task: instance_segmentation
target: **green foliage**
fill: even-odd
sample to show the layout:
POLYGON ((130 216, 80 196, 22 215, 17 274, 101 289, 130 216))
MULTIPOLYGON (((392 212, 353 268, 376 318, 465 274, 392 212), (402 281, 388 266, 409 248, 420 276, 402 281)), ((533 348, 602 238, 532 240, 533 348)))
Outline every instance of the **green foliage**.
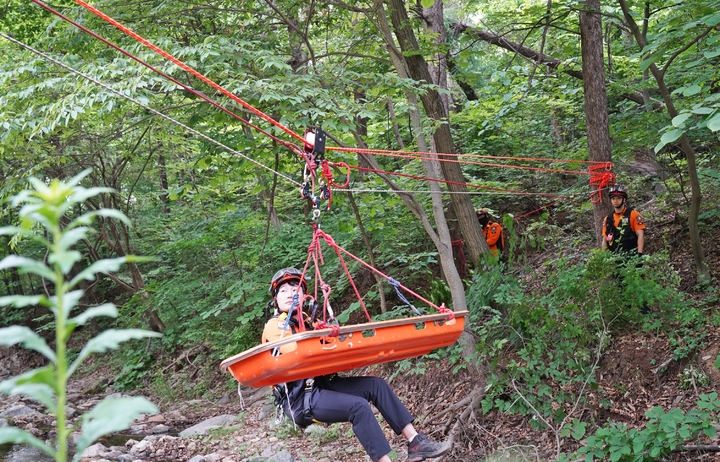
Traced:
MULTIPOLYGON (((702 436, 713 439, 717 433, 718 415, 720 404, 717 393, 700 395, 697 404, 697 408, 684 412, 678 409, 673 409, 667 412, 656 406, 644 414, 649 419, 644 429, 629 429, 623 424, 614 423, 609 426, 598 429, 595 433, 587 438, 583 447, 569 458, 565 455, 557 459, 562 461, 575 460, 579 457, 587 461, 594 460, 608 460, 614 462, 648 462, 668 457, 672 451, 687 442, 702 436)), ((563 436, 569 435, 578 440, 583 439, 585 427, 576 421, 572 431, 565 432, 563 436)))
MULTIPOLYGON (((117 348, 120 343, 133 339, 159 336, 155 333, 136 329, 120 330, 106 330, 87 342, 73 361, 69 364, 67 344, 73 331, 97 316, 117 317, 117 311, 114 305, 108 303, 92 307, 71 317, 71 312, 78 307, 82 291, 74 289, 84 280, 94 281, 98 273, 117 271, 124 262, 142 260, 132 256, 96 261, 73 275, 72 268, 83 258, 75 245, 91 233, 90 225, 97 216, 127 221, 126 217, 115 209, 100 209, 77 215, 73 211, 85 201, 97 195, 112 192, 109 188, 85 188, 78 185, 90 171, 85 171, 66 182, 51 180, 47 184, 35 178, 29 179, 34 190, 23 190, 13 200, 13 206, 20 206, 21 226, 0 227, 0 235, 20 235, 39 242, 48 249, 47 263, 16 255, 7 256, 0 263, 0 269, 16 268, 23 273, 30 273, 45 278, 55 290, 55 296, 37 295, 15 295, 0 298, 0 305, 14 305, 17 309, 37 304, 47 308, 54 314, 55 330, 55 350, 51 349, 44 339, 27 327, 13 326, 0 329, 0 345, 9 346, 18 345, 39 352, 49 360, 49 366, 29 371, 0 383, 0 392, 11 395, 19 394, 41 402, 56 418, 57 440, 55 445, 48 445, 22 430, 11 428, 0 428, 0 443, 26 443, 41 449, 54 457, 57 462, 65 462, 67 458, 67 438, 72 428, 67 426, 65 410, 67 380, 89 355, 117 348)), ((105 399, 81 417, 82 434, 76 444, 77 460, 82 452, 101 436, 124 429, 141 413, 157 412, 157 408, 143 398, 105 399)))
POLYGON ((493 369, 482 409, 535 415, 541 419, 531 421, 531 425, 558 424, 566 419, 566 410, 585 398, 585 390, 595 387, 595 367, 602 351, 607 347, 614 332, 632 325, 646 325, 648 329, 662 328, 675 337, 684 324, 677 322, 678 317, 689 317, 682 346, 688 349, 676 348, 676 355, 685 357, 700 346, 702 338, 687 335, 689 331, 699 332, 699 311, 679 294, 677 274, 667 270, 667 255, 658 254, 644 259, 642 266, 636 259, 618 259, 610 252, 595 252, 585 261, 571 261, 561 258, 547 265, 533 278, 527 279, 523 288, 515 278, 502 275, 501 269, 475 275, 467 293, 479 354, 489 359, 493 369), (643 304, 655 307, 657 314, 649 317, 640 315, 639 311, 643 304), (489 307, 502 306, 502 310, 489 307))

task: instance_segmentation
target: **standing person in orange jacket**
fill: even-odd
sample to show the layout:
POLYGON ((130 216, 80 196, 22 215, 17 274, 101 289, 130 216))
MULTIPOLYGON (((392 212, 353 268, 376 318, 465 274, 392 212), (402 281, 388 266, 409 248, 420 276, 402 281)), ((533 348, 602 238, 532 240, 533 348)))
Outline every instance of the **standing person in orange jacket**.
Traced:
POLYGON ((602 233, 602 251, 608 250, 622 254, 627 257, 638 255, 642 256, 644 249, 644 234, 646 227, 642 215, 636 210, 627 207, 628 194, 626 188, 619 183, 610 187, 609 195, 614 211, 604 219, 602 233))
POLYGON ((476 214, 478 220, 482 227, 483 233, 490 249, 490 254, 493 256, 501 256, 505 245, 503 228, 499 223, 491 221, 489 213, 486 209, 477 209, 476 214))

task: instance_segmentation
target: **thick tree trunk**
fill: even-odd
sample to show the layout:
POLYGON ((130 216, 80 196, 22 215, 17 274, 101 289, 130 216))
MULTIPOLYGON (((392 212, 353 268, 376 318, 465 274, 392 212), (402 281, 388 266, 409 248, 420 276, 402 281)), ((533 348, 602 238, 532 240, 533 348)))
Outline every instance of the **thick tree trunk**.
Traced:
MULTIPOLYGON (((481 254, 490 252, 476 217, 475 211, 464 183, 466 182, 458 163, 452 162, 441 162, 442 171, 451 195, 452 204, 473 265, 477 265, 481 254)), ((386 0, 391 10, 391 20, 398 42, 403 53, 409 76, 416 81, 429 83, 433 81, 424 58, 420 53, 419 45, 410 24, 404 0, 386 0)), ((439 94, 436 90, 430 89, 420 95, 426 115, 437 122, 437 127, 433 134, 433 140, 438 153, 452 154, 454 150, 448 121, 448 117, 439 94)))
MULTIPOLYGON (((701 189, 697 169, 695 152, 687 137, 684 133, 680 139, 680 146, 685 155, 691 188, 691 201, 688 220, 691 247, 699 280, 710 281, 709 269, 705 260, 699 234, 698 220, 702 199, 701 189)), ((678 113, 674 105, 671 94, 665 83, 664 74, 655 64, 651 64, 649 68, 655 79, 668 111, 671 118, 677 117, 678 113)), ((618 0, 626 21, 632 32, 641 51, 647 45, 646 41, 637 24, 630 13, 626 0, 618 0)))
MULTIPOLYGON (((588 142, 588 155, 590 161, 611 162, 611 150, 609 132, 608 108, 605 78, 603 52, 602 25, 599 0, 586 0, 580 11, 580 24, 586 127, 588 142)), ((593 204, 594 220, 594 225, 597 247, 601 245, 602 221, 612 207, 607 194, 603 193, 600 201, 593 204)))
MULTIPOLYGON (((432 195, 433 212, 437 230, 437 234, 425 216, 424 212, 421 208, 415 212, 419 218, 437 248, 442 269, 451 292, 454 310, 464 310, 468 309, 463 283, 455 266, 452 245, 452 241, 444 212, 444 207, 442 201, 442 190, 436 182, 430 181, 429 185, 432 195)), ((395 45, 385 12, 379 0, 376 4, 377 23, 388 48, 391 58, 401 78, 408 78, 406 63, 402 58, 402 54, 395 45)), ((459 341, 462 346, 464 358, 473 366, 478 378, 478 389, 482 391, 485 387, 487 364, 477 360, 475 344, 471 329, 467 327, 463 333, 459 341)), ((423 134, 421 117, 417 110, 411 110, 411 121, 418 134, 418 147, 422 150, 427 150, 427 143, 423 134)), ((435 155, 435 159, 423 161, 423 166, 426 176, 430 178, 439 177, 440 171, 439 162, 435 155)), ((410 107, 414 108, 418 107, 416 96, 410 92, 406 92, 410 107)), ((402 198, 406 203, 415 202, 413 197, 402 198)), ((482 238, 483 243, 487 248, 487 242, 482 238)), ((477 221, 473 210, 473 218, 477 221)))

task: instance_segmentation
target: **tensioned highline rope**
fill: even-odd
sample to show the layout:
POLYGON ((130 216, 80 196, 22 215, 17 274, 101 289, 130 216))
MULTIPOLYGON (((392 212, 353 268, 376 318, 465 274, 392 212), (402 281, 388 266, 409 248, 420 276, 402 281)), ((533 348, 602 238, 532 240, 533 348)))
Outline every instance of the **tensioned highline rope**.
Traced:
POLYGON ((188 126, 146 105, 135 99, 120 92, 90 76, 85 74, 34 48, 18 40, 3 33, 0 33, 0 37, 12 42, 71 72, 99 86, 116 95, 133 103, 158 116, 214 144, 271 172, 285 179, 298 186, 300 186, 299 182, 259 162, 188 126))
POLYGON ((294 151, 300 150, 297 146, 280 139, 268 132, 255 125, 231 111, 203 93, 181 82, 153 66, 148 63, 86 27, 76 22, 39 0, 32 0, 38 5, 79 29, 85 32, 126 56, 184 89, 186 91, 200 98, 233 117, 248 126, 269 137, 278 143, 285 146, 294 151))
MULTIPOLYGON (((92 6, 82 0, 75 0, 75 2, 102 19, 116 27, 119 30, 152 50, 204 82, 228 97, 240 104, 251 112, 275 126, 286 133, 300 141, 305 142, 304 138, 283 125, 250 104, 238 97, 196 70, 155 45, 148 40, 136 33, 109 16, 92 6)), ((42 7, 40 0, 31 0, 42 7)))
MULTIPOLYGON (((102 19, 111 24, 123 32, 193 75, 209 85, 240 104, 244 107, 287 133, 293 137, 306 143, 305 139, 294 132, 268 116, 258 109, 228 91, 218 84, 181 61, 158 47, 146 39, 86 2, 82 0, 75 0, 75 2, 102 19)), ((339 148, 330 146, 325 148, 329 150, 357 152, 362 152, 370 154, 380 154, 382 150, 339 148)), ((594 165, 601 164, 608 164, 608 162, 586 161, 566 161, 555 159, 542 159, 538 158, 532 160, 540 160, 554 162, 576 162, 589 163, 594 165)), ((457 154, 437 153, 437 156, 452 156, 457 154)), ((42 6, 42 2, 38 0, 31 0, 35 3, 42 6)), ((593 175, 591 172, 583 173, 593 175)))
MULTIPOLYGON (((0 36, 73 73, 107 90, 116 95, 133 103, 170 122, 240 157, 248 160, 266 170, 278 175, 296 185, 300 186, 299 182, 253 159, 190 127, 155 109, 151 108, 135 99, 120 92, 90 76, 83 73, 38 50, 11 37, 1 33, 0 36)), ((484 187, 477 185, 467 184, 467 186, 482 189, 488 189, 503 194, 531 195, 535 194, 548 197, 559 197, 564 198, 569 196, 531 193, 521 191, 503 190, 499 188, 484 187)), ((424 178, 401 173, 388 171, 383 173, 408 177, 415 179, 422 179, 424 178)), ((431 191, 398 191, 388 190, 379 192, 403 192, 415 194, 420 193, 431 193, 431 191)), ((356 190, 356 192, 375 192, 378 190, 356 190)), ((465 194, 472 194, 468 192, 465 194)))
MULTIPOLYGON (((121 24, 117 21, 88 4, 82 0, 74 0, 80 5, 136 40, 198 78, 230 98, 239 103, 247 109, 289 134, 307 144, 305 140, 253 106, 239 98, 200 73, 121 24)), ((561 162, 574 163, 588 163, 592 165, 590 172, 582 172, 559 169, 551 169, 540 167, 516 166, 499 164, 475 163, 478 165, 535 170, 543 170, 557 172, 591 175, 591 185, 596 186, 598 190, 592 193, 597 197, 603 185, 610 184, 614 179, 614 175, 609 171, 612 165, 608 162, 584 161, 566 161, 558 159, 524 158, 521 160, 543 161, 557 163, 561 162), (606 171, 600 173, 600 168, 606 171)), ((251 126, 248 122, 203 95, 198 93, 124 51, 79 25, 71 21, 38 0, 32 0, 33 2, 100 39, 132 58, 184 88, 196 94, 205 100, 251 126)), ((337 151, 364 152, 370 154, 405 156, 408 152, 382 150, 351 148, 332 148, 337 151)), ((459 154, 439 154, 434 158, 441 161, 466 162, 452 159, 443 159, 438 156, 462 156, 459 154)), ((307 161, 304 151, 290 147, 293 151, 297 153, 307 161)), ((460 182, 445 182, 449 184, 466 185, 473 187, 478 186, 460 182)), ((287 143, 273 137, 277 141, 289 147, 287 143)), ((428 153, 416 153, 425 157, 432 154, 428 153)), ((495 158, 492 156, 477 156, 485 158, 495 158)), ((555 197, 559 195, 540 194, 555 197)), ((505 158, 508 159, 519 160, 519 158, 505 158)), ((471 155, 462 155, 466 157, 471 155)))

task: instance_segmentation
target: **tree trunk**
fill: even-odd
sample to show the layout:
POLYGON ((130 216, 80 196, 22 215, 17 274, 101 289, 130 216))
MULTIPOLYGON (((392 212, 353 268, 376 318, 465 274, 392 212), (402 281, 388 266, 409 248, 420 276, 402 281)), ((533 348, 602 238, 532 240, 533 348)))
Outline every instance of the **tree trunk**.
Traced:
MULTIPOLYGON (((425 228, 437 248, 442 269, 451 292, 454 310, 468 310, 463 283, 455 266, 451 237, 445 216, 442 200, 442 191, 438 183, 430 180, 429 185, 432 195, 433 212, 437 229, 437 234, 424 216, 422 209, 418 213, 425 228)), ((378 19, 377 23, 388 48, 392 60, 401 78, 408 78, 406 62, 402 59, 402 55, 395 45, 383 7, 378 0, 376 11, 378 19)), ((464 357, 475 369, 479 382, 478 386, 482 390, 485 384, 487 365, 477 360, 475 343, 471 330, 468 326, 464 331, 459 341, 462 347, 464 357)), ((410 110, 411 121, 418 134, 418 149, 427 151, 427 145, 422 128, 422 122, 418 110, 410 110)), ((439 177, 440 171, 436 155, 433 160, 423 160, 423 166, 426 176, 430 178, 439 177)), ((406 92, 410 108, 418 108, 417 99, 414 93, 406 92)), ((487 242, 482 238, 483 243, 487 248, 487 242)), ((473 217, 476 224, 477 220, 473 211, 473 217)), ((403 199, 409 202, 409 198, 403 199)))
MULTIPOLYGON (((702 196, 697 169, 695 152, 687 137, 684 133, 680 139, 680 146, 685 155, 691 188, 691 201, 688 219, 690 241, 698 278, 703 281, 710 281, 710 272, 704 257, 702 246, 700 239, 698 222, 702 196)), ((655 79, 668 111, 671 118, 677 117, 678 113, 674 105, 671 94, 664 81, 664 73, 653 63, 649 68, 655 79)), ((641 51, 647 44, 645 38, 630 13, 626 0, 618 0, 626 21, 632 32, 641 51)))
MULTIPOLYGON (((448 189, 451 193, 451 201, 473 265, 477 265, 480 260, 480 254, 490 252, 477 219, 474 208, 464 184, 466 182, 458 163, 452 162, 441 162, 442 172, 447 183, 448 189)), ((433 81, 424 58, 420 53, 419 45, 410 24, 404 0, 387 0, 388 4, 391 9, 391 20, 398 42, 403 53, 408 74, 413 79, 419 82, 433 83, 433 81)), ((436 90, 430 89, 419 95, 427 116, 434 120, 437 124, 433 136, 435 147, 442 159, 442 154, 450 154, 454 152, 448 117, 439 94, 436 90)))
POLYGON ((158 156, 158 168, 159 184, 161 192, 160 191, 159 197, 162 203, 161 207, 161 211, 166 214, 169 213, 168 203, 169 205, 168 192, 169 184, 167 174, 166 164, 164 155, 161 152, 158 156))
MULTIPOLYGON (((586 127, 588 142, 588 155, 590 161, 611 162, 607 96, 605 82, 603 51, 602 26, 599 0, 586 0, 580 11, 580 24, 586 127)), ((601 245, 601 235, 603 218, 608 214, 611 206, 607 193, 602 192, 601 201, 593 203, 594 225, 597 247, 601 245)))

